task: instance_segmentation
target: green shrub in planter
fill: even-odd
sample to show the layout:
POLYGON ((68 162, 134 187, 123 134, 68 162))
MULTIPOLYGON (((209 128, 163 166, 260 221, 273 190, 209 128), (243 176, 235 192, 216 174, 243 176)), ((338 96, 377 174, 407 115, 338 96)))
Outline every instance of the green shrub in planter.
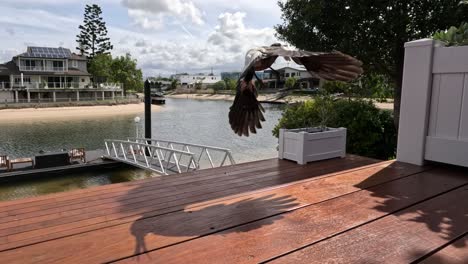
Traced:
MULTIPOLYGON (((391 112, 386 110, 381 110, 375 107, 373 103, 360 100, 337 100, 333 102, 329 115, 331 116, 326 122, 327 127, 343 127, 347 128, 347 152, 353 154, 385 160, 394 158, 396 153, 396 145, 397 133, 393 121, 393 116, 391 112)), ((273 134, 278 137, 280 127, 290 129, 308 127, 316 127, 323 124, 320 113, 321 104, 309 101, 288 107, 285 111, 277 126, 273 129, 273 134)))

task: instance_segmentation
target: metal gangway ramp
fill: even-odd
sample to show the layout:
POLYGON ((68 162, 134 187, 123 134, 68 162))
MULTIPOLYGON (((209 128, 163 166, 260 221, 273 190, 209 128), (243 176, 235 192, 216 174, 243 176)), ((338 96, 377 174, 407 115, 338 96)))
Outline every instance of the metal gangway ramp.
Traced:
POLYGON ((162 140, 139 138, 130 138, 126 140, 118 140, 106 139, 105 142, 106 151, 105 158, 121 162, 164 175, 186 172, 203 169, 220 167, 228 165, 234 165, 235 161, 229 149, 189 143, 162 140))

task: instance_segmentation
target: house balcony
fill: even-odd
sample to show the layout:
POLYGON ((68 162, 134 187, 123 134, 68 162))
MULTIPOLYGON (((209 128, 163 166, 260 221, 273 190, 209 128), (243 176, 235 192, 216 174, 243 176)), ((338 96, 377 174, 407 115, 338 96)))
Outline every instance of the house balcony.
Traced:
POLYGON ((46 66, 42 66, 38 65, 40 66, 21 66, 19 67, 20 71, 26 71, 43 72, 63 72, 67 71, 66 67, 58 67, 46 66))
POLYGON ((81 89, 100 90, 119 91, 123 91, 123 85, 119 83, 90 83, 68 82, 41 82, 43 83, 37 82, 26 82, 22 85, 19 83, 13 83, 13 84, 6 82, 0 82, 0 90, 42 90, 46 91, 47 90, 66 90, 81 89))

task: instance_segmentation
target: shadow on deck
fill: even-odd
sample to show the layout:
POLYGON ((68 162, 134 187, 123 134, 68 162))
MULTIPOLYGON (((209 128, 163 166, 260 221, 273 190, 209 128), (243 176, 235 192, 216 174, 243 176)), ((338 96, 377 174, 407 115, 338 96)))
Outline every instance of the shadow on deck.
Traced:
POLYGON ((424 262, 430 263, 467 261, 468 203, 468 169, 445 166, 420 167, 391 161, 383 162, 349 155, 346 159, 336 159, 300 166, 294 163, 274 159, 182 174, 156 177, 148 180, 105 186, 72 192, 10 202, 0 203, 0 257, 8 263, 50 262, 83 263, 121 262, 126 263, 251 263, 268 262, 291 263, 324 263, 328 262, 373 263, 389 262, 393 263, 424 262))

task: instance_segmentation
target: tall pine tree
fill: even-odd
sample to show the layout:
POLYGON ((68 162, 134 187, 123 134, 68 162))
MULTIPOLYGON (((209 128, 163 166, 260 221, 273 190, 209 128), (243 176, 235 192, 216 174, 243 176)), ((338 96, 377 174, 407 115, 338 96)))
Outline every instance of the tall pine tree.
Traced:
POLYGON ((114 48, 111 44, 110 40, 107 36, 108 31, 107 30, 106 25, 101 16, 102 12, 101 8, 98 5, 95 4, 91 5, 86 5, 85 9, 84 20, 83 25, 79 25, 80 33, 77 37, 77 41, 78 45, 77 50, 79 50, 81 55, 85 55, 92 58, 98 54, 107 54, 114 48))

